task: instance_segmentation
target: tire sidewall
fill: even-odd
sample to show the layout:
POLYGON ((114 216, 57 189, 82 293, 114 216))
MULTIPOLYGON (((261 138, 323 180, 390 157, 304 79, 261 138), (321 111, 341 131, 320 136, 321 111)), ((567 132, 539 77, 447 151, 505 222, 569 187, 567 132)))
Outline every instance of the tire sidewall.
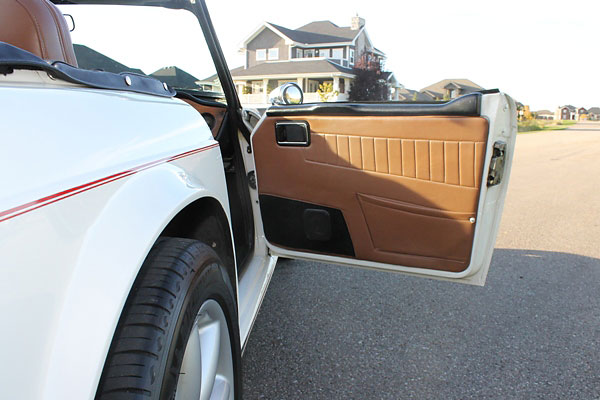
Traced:
POLYGON ((227 274, 218 257, 208 246, 202 253, 208 256, 198 261, 197 268, 191 279, 187 279, 183 282, 189 286, 184 288, 186 295, 179 298, 175 306, 177 319, 166 340, 170 345, 161 369, 163 373, 160 399, 171 399, 175 390, 185 351, 196 317, 203 303, 209 300, 215 300, 220 306, 226 317, 229 333, 234 373, 234 391, 236 399, 241 399, 241 361, 239 331, 234 293, 227 274))
POLYGON ((202 253, 211 255, 200 261, 198 267, 191 279, 184 282, 188 284, 185 297, 179 299, 176 309, 177 321, 172 330, 168 339, 171 345, 164 362, 160 399, 171 399, 177 385, 177 381, 188 341, 198 312, 206 300, 215 300, 221 307, 226 318, 233 361, 234 383, 234 391, 236 400, 241 398, 240 377, 241 370, 240 359, 240 343, 236 307, 233 290, 226 272, 216 254, 211 250, 202 253))

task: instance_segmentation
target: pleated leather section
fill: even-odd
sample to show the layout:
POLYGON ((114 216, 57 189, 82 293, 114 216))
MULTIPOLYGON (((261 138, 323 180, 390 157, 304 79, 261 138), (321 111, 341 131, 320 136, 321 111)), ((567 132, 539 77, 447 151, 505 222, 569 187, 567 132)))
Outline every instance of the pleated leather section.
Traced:
POLYGON ((480 185, 485 143, 481 141, 463 141, 417 140, 393 138, 367 137, 312 133, 311 138, 311 147, 304 152, 306 160, 315 162, 388 174, 442 183, 476 188, 480 185))

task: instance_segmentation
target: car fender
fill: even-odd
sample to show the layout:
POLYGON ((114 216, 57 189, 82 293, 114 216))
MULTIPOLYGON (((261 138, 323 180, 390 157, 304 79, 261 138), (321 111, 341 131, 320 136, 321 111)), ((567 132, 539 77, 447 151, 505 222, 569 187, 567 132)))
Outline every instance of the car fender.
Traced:
MULTIPOLYGON (((110 198, 85 235, 66 293, 48 365, 43 399, 93 399, 113 336, 127 297, 142 264, 151 247, 165 227, 176 214, 192 202, 205 197, 211 197, 219 201, 230 222, 230 217, 223 168, 210 168, 211 174, 206 174, 206 167, 215 165, 213 160, 208 160, 201 167, 197 161, 194 169, 182 168, 172 163, 164 164, 130 177, 110 198), (204 171, 203 175, 189 175, 186 171, 204 171)), ((220 153, 217 147, 202 157, 218 158, 220 167, 220 153)))

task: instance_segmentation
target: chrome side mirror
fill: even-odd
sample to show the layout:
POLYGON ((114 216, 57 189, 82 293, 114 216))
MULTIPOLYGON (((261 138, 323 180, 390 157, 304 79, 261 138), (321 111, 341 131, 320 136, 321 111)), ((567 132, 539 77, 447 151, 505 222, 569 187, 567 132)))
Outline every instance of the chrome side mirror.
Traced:
POLYGON ((292 82, 288 82, 278 87, 271 92, 269 96, 269 102, 273 105, 295 105, 302 104, 303 100, 303 94, 302 90, 298 84, 292 82))

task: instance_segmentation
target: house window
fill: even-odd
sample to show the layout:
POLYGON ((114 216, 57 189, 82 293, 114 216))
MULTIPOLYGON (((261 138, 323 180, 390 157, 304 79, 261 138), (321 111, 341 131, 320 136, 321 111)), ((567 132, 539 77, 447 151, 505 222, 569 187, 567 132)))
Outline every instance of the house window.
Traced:
POLYGON ((344 58, 343 55, 343 48, 335 48, 333 49, 332 50, 332 58, 334 59, 338 59, 340 60, 344 58))
POLYGON ((304 57, 306 58, 310 58, 314 57, 314 49, 307 49, 305 50, 304 51, 304 57))
POLYGON ((268 49, 268 59, 271 60, 278 60, 279 58, 279 49, 277 48, 272 48, 268 49))
POLYGON ((350 49, 350 64, 354 64, 354 50, 352 49, 350 49))
POLYGON ((327 48, 318 50, 319 53, 317 54, 321 57, 329 57, 330 55, 330 49, 325 49, 327 48))
POLYGON ((302 58, 303 56, 303 50, 299 48, 296 48, 296 58, 302 58))
POLYGON ((251 86, 252 90, 251 88, 252 95, 253 94, 263 93, 263 81, 252 81, 251 86))
POLYGON ((339 92, 340 94, 345 93, 345 80, 344 78, 340 78, 339 81, 339 92))
POLYGON ((319 81, 317 80, 308 80, 307 83, 307 93, 314 93, 318 91, 319 85, 319 81))
POLYGON ((266 49, 257 49, 256 52, 256 60, 258 61, 262 61, 266 60, 266 49))

